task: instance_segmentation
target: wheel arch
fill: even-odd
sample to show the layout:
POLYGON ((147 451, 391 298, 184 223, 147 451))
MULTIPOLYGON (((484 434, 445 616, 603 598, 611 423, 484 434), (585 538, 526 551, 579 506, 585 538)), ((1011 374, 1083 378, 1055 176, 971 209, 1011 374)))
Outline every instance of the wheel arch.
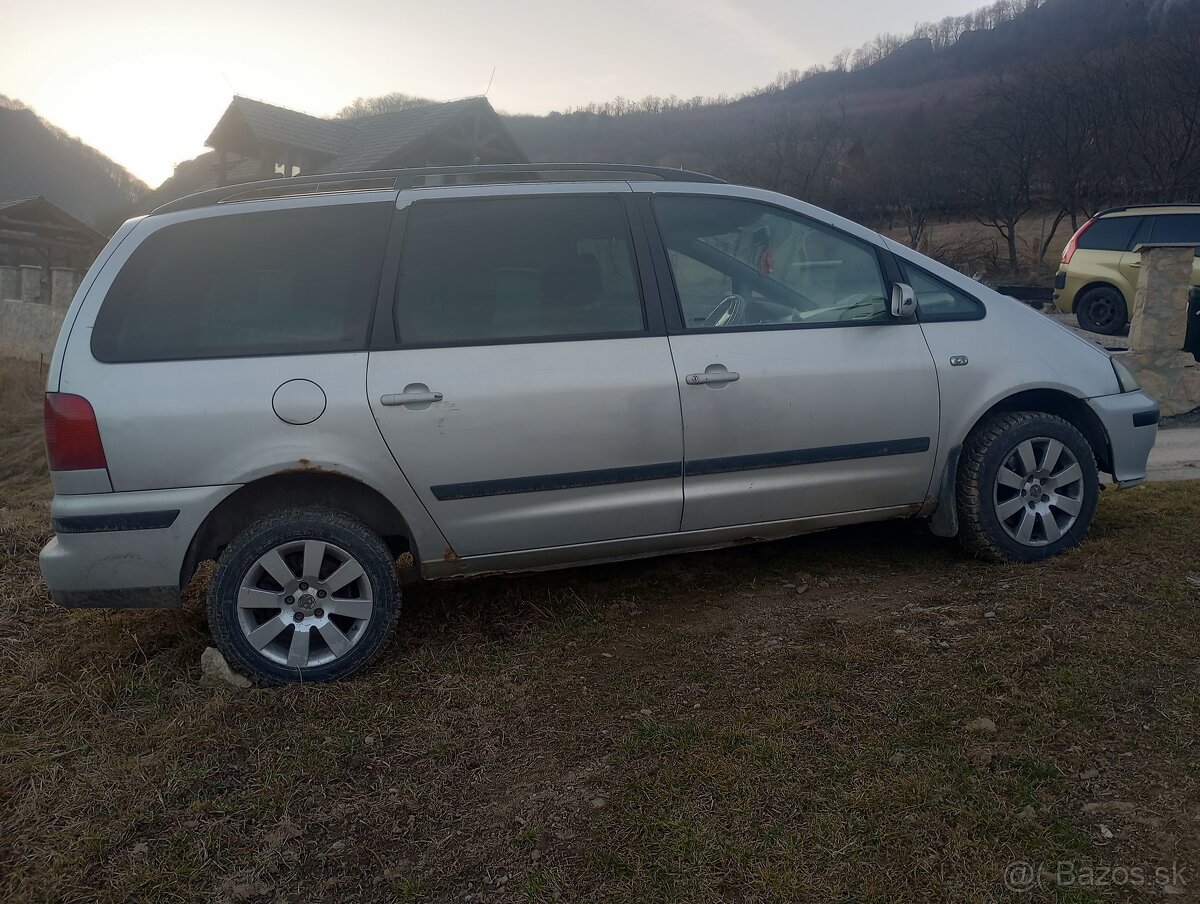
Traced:
POLYGON ((953 537, 959 532, 956 508, 961 462, 958 452, 969 437, 984 423, 996 414, 1023 411, 1040 412, 1060 417, 1079 430, 1091 447, 1099 469, 1111 473, 1112 467, 1111 443, 1104 425, 1086 401, 1059 389, 1047 388, 1032 388, 1013 393, 996 402, 977 417, 949 455, 938 493, 937 504, 932 514, 931 528, 938 536, 953 537))
POLYGON ((316 505, 342 511, 359 519, 380 535, 396 558, 408 552, 412 560, 410 576, 418 574, 419 558, 412 532, 407 521, 393 503, 380 492, 362 481, 342 474, 318 471, 297 471, 268 475, 243 485, 219 503, 205 518, 191 540, 181 568, 180 585, 185 585, 201 562, 218 558, 224 548, 247 526, 274 511, 300 505, 316 505))
POLYGON ((968 431, 967 436, 974 432, 985 420, 997 413, 1024 411, 1042 412, 1060 417, 1076 428, 1087 440, 1093 451, 1098 467, 1104 471, 1111 471, 1112 458, 1110 441, 1103 423, 1086 401, 1061 390, 1046 388, 1036 388, 1021 391, 1006 397, 993 405, 978 418, 968 431))

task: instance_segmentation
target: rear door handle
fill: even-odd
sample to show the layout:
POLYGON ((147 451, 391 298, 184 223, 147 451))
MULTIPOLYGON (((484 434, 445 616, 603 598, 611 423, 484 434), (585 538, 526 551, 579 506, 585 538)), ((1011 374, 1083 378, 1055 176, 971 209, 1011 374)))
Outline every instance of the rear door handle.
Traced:
POLYGON ((685 382, 689 385, 720 384, 735 382, 740 379, 740 373, 728 371, 722 365, 710 365, 710 369, 706 369, 705 373, 693 373, 685 376, 685 382))

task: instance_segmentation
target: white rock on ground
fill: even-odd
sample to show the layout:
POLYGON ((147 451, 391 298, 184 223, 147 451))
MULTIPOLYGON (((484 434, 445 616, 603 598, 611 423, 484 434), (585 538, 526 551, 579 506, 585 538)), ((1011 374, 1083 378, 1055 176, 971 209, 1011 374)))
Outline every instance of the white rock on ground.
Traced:
POLYGON ((200 661, 202 674, 200 682, 202 686, 210 687, 229 686, 244 689, 251 687, 252 683, 248 678, 232 669, 219 651, 213 647, 207 647, 202 653, 200 661))

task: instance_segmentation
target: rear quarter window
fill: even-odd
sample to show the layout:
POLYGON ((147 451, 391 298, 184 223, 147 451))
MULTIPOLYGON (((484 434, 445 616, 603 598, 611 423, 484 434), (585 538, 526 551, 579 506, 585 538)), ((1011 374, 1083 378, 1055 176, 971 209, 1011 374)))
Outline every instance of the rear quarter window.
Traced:
POLYGON ((1135 216, 1111 217, 1099 219, 1083 232, 1078 241, 1078 248, 1091 250, 1122 251, 1128 250, 1133 236, 1141 222, 1142 218, 1135 216))
POLYGON ((173 224, 153 233, 134 251, 113 282, 98 313, 92 336, 92 354, 105 363, 352 351, 365 349, 371 311, 377 294, 392 204, 358 204, 219 216, 173 224))

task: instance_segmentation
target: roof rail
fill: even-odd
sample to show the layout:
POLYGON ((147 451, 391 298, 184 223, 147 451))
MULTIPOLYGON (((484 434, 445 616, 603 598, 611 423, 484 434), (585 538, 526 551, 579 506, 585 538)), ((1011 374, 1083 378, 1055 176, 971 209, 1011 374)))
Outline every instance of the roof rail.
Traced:
POLYGON ((328 173, 285 177, 221 187, 199 192, 165 204, 151 212, 157 214, 193 209, 224 203, 310 194, 375 190, 399 190, 413 187, 533 182, 636 178, 676 182, 723 183, 721 179, 705 174, 667 167, 592 163, 539 163, 427 167, 347 173, 328 173))
POLYGON ((1127 211, 1133 209, 1149 209, 1173 207, 1200 207, 1200 203, 1194 202, 1154 202, 1156 203, 1133 204, 1124 205, 1110 208, 1100 211, 1093 216, 1097 218, 1110 214, 1127 211))

